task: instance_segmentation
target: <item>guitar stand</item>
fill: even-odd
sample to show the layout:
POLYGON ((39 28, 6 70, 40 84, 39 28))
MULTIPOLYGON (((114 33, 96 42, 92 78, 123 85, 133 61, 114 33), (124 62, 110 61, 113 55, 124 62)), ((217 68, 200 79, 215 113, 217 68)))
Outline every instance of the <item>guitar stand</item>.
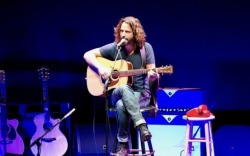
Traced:
POLYGON ((43 134, 39 137, 32 143, 31 143, 29 147, 26 148, 26 150, 30 149, 32 146, 37 145, 37 156, 40 156, 41 152, 41 142, 44 136, 51 131, 59 124, 70 115, 75 111, 75 108, 73 108, 70 112, 65 115, 62 119, 58 120, 58 122, 49 129, 46 130, 44 134, 43 134))
POLYGON ((35 143, 37 146, 37 156, 40 156, 41 150, 41 141, 40 143, 41 138, 37 138, 39 139, 36 139, 35 143))
POLYGON ((51 128, 46 130, 44 134, 43 134, 39 137, 32 143, 31 144, 27 149, 26 147, 26 150, 30 148, 35 145, 37 145, 37 156, 40 156, 41 152, 41 145, 42 143, 41 142, 44 136, 48 133, 54 129, 54 127, 55 127, 59 124, 60 124, 62 120, 60 120, 51 128))

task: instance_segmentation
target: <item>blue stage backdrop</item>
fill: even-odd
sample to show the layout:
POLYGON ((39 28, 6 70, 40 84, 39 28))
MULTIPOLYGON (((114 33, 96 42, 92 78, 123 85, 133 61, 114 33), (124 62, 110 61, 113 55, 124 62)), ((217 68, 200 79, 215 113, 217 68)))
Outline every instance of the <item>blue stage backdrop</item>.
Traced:
POLYGON ((250 48, 249 17, 250 11, 248 2, 242 2, 234 0, 229 2, 217 2, 163 1, 158 0, 150 1, 129 1, 125 2, 76 0, 72 1, 46 1, 0 1, 1 20, 0 31, 0 68, 6 71, 7 93, 8 101, 26 103, 39 101, 41 97, 40 86, 36 70, 43 65, 50 68, 51 75, 49 80, 50 98, 55 101, 68 101, 80 108, 92 108, 91 97, 86 88, 85 76, 87 65, 82 56, 85 51, 113 41, 113 28, 121 18, 130 15, 138 17, 144 26, 147 36, 147 41, 151 43, 155 52, 157 66, 174 65, 174 73, 170 75, 163 75, 160 81, 161 87, 196 88, 205 89, 205 103, 209 104, 215 102, 214 110, 250 110, 250 100, 249 95, 250 89, 250 48))

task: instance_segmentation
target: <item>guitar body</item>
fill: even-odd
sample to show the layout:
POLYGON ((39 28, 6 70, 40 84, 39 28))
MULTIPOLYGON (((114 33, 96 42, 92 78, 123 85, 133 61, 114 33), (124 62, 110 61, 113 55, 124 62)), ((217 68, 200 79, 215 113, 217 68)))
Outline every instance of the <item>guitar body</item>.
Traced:
MULTIPOLYGON (((55 127, 51 132, 47 133, 41 141, 41 148, 40 155, 43 156, 61 156, 65 154, 67 150, 68 146, 67 140, 63 133, 59 130, 59 125, 55 127)), ((44 129, 44 124, 46 124, 44 121, 44 113, 42 113, 35 116, 34 121, 36 128, 35 134, 32 137, 30 143, 32 143, 39 137, 43 135, 46 131, 45 127, 44 129)), ((32 154, 33 153, 35 156, 38 152, 37 145, 35 145, 31 147, 32 154)), ((59 119, 54 119, 50 118, 50 121, 52 125, 55 125, 59 119)))
MULTIPOLYGON (((104 82, 98 72, 95 68, 89 66, 87 69, 87 87, 90 93, 95 96, 100 96, 104 95, 103 93, 105 81, 104 82)), ((129 77, 111 77, 110 83, 108 85, 108 90, 112 89, 125 84, 131 85, 132 83, 132 78, 131 76, 129 77)), ((132 64, 124 60, 117 60, 114 67, 114 71, 127 71, 132 69, 132 64)), ((114 64, 114 61, 110 61, 101 57, 98 57, 97 60, 102 64, 108 68, 112 68, 114 64)))
POLYGON ((5 153, 22 155, 24 151, 24 143, 21 137, 17 132, 17 128, 19 123, 17 119, 13 119, 9 120, 7 118, 6 97, 6 91, 5 76, 5 72, 4 70, 0 70, 0 156, 3 156, 7 154, 5 153))
MULTIPOLYGON (((0 137, 0 155, 3 156, 7 152, 8 153, 22 155, 24 151, 24 143, 21 137, 17 132, 17 128, 19 123, 17 119, 10 119, 12 120, 7 120, 7 127, 8 125, 7 132, 7 137, 5 138, 0 137), (6 144, 3 143, 6 142, 6 144), (6 151, 5 153, 5 149, 6 151)), ((2 135, 2 131, 0 128, 1 133, 2 135)))

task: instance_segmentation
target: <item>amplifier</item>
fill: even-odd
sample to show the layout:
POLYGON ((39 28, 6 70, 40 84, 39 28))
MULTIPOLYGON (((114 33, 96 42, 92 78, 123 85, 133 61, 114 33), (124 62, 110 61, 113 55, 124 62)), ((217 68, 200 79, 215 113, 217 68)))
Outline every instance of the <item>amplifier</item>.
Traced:
MULTIPOLYGON (((146 118, 148 126, 149 131, 152 133, 152 141, 153 147, 156 152, 155 155, 160 156, 184 156, 185 143, 186 125, 186 121, 182 119, 182 115, 160 114, 162 115, 158 115, 154 118, 146 118)), ((192 146, 192 156, 203 156, 201 152, 202 150, 200 143, 194 143, 192 146)), ((192 134, 196 136, 196 137, 200 137, 200 131, 198 130, 199 126, 195 124, 193 129, 194 133, 192 134)), ((146 149, 148 149, 148 145, 146 143, 146 149)), ((141 147, 139 143, 139 141, 138 141, 139 147, 141 147)), ((138 138, 137 140, 139 140, 139 136, 138 138)))
POLYGON ((199 88, 160 88, 157 93, 158 97, 157 99, 158 105, 158 109, 159 107, 158 113, 165 114, 178 114, 182 115, 186 113, 187 111, 200 105, 204 102, 203 99, 204 99, 203 90, 199 88))
MULTIPOLYGON (((153 118, 146 118, 147 123, 149 129, 153 136, 152 139, 152 143, 157 156, 180 156, 184 155, 184 151, 185 147, 184 145, 185 141, 186 127, 186 121, 181 118, 189 110, 199 106, 203 103, 203 90, 198 88, 160 88, 157 93, 158 111, 157 115, 153 118)), ((194 143, 192 149, 192 156, 203 156, 203 147, 198 143, 194 143)), ((194 125, 194 135, 200 137, 199 125, 194 125)))

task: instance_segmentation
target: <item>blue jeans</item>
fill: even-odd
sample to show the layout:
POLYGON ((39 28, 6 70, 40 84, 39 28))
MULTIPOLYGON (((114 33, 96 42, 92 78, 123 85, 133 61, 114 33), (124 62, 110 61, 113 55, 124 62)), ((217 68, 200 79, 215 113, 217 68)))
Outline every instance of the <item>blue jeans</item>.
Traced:
POLYGON ((128 142, 130 122, 132 118, 135 127, 141 124, 146 122, 140 111, 140 106, 138 102, 140 98, 141 94, 140 92, 134 92, 134 91, 131 87, 127 85, 123 85, 116 88, 112 93, 111 99, 112 103, 112 104, 116 106, 117 113, 118 135, 117 137, 119 142, 128 142))

